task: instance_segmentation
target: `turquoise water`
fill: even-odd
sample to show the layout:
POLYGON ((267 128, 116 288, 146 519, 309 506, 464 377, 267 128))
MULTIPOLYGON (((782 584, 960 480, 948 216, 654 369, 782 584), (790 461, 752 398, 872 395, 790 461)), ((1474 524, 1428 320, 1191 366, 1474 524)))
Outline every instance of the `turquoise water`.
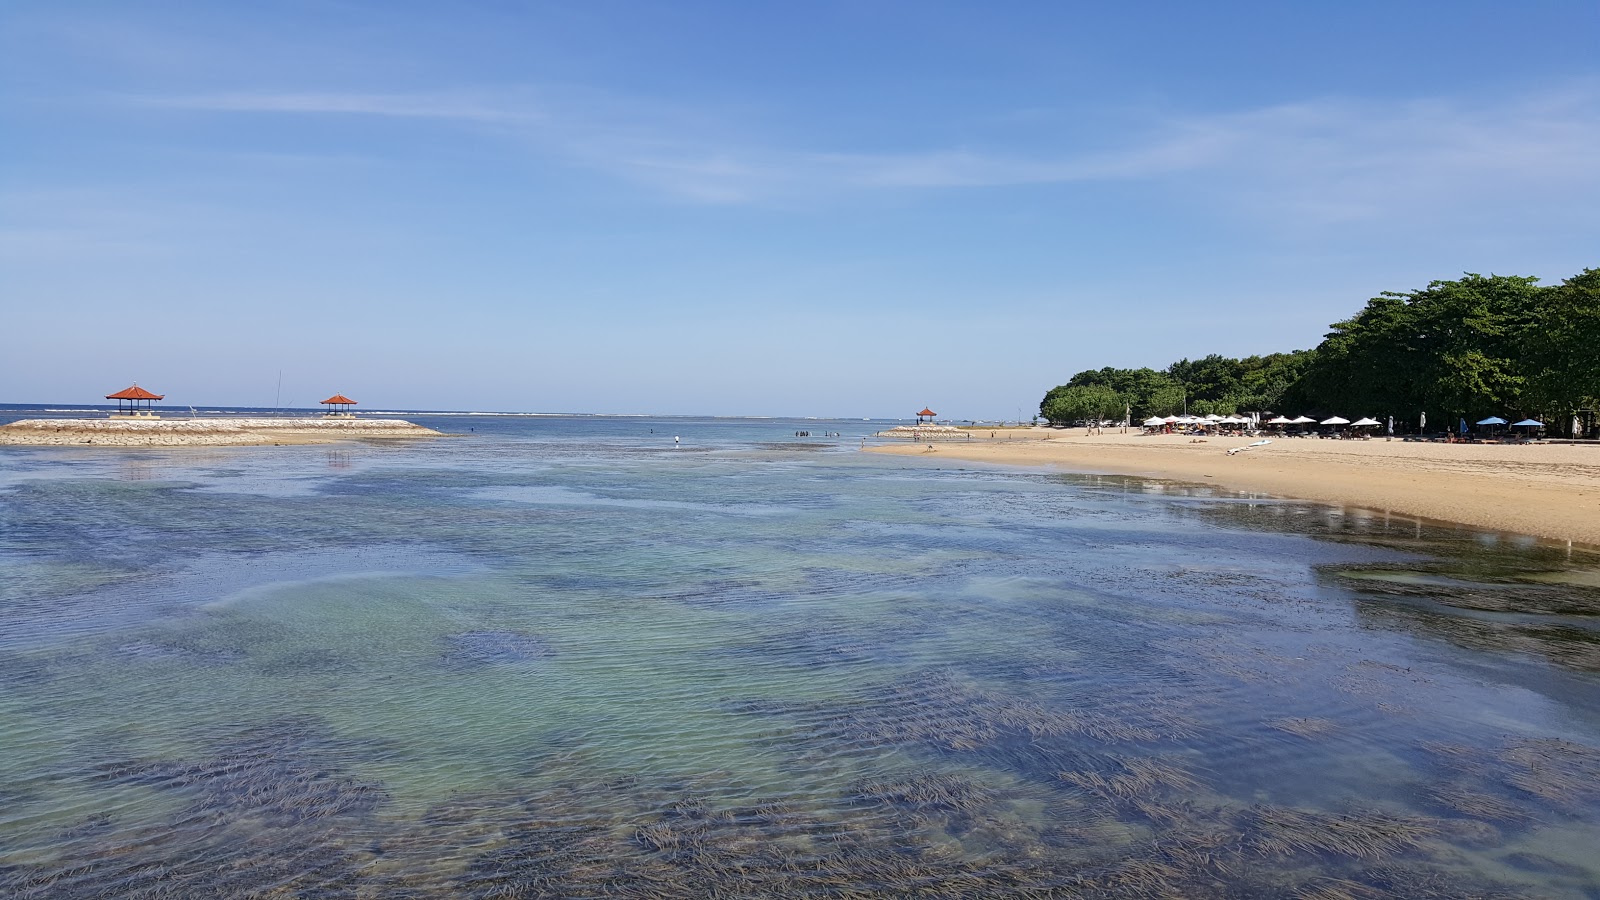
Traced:
POLYGON ((438 418, 419 420, 463 436, 430 442, 180 451, 6 450, 0 462, 0 894, 31 896, 1089 896, 1600 896, 1600 559, 1531 540, 1138 479, 1000 470, 856 453, 872 423, 769 420, 438 418))

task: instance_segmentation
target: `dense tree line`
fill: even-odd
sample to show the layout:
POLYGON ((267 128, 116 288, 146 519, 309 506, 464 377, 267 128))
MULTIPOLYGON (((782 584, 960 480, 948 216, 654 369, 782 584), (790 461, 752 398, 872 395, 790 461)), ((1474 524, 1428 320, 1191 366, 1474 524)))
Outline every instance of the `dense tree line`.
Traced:
POLYGON ((1589 269, 1557 285, 1541 286, 1534 277, 1468 274, 1455 281, 1435 281, 1422 290, 1405 293, 1383 292, 1352 318, 1335 324, 1317 348, 1236 359, 1217 355, 1177 361, 1163 370, 1105 368, 1080 372, 1045 395, 1039 411, 1047 420, 1119 419, 1130 410, 1135 420, 1152 415, 1303 412, 1383 417, 1414 425, 1422 412, 1437 426, 1495 415, 1538 418, 1562 433, 1575 414, 1591 422, 1600 401, 1600 269, 1589 269))

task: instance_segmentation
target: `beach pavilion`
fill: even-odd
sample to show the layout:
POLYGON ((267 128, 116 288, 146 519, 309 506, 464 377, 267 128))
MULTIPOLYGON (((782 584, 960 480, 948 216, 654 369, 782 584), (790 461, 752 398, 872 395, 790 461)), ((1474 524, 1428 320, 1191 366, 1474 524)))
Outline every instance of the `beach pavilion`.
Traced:
POLYGON ((328 407, 326 415, 331 416, 354 416, 350 408, 358 403, 340 393, 336 393, 331 397, 322 401, 320 403, 328 407))
POLYGON ((152 405, 154 401, 165 399, 163 395, 156 394, 140 387, 135 383, 128 388, 112 394, 105 395, 105 399, 117 400, 119 409, 111 416, 116 417, 160 418, 153 411, 152 405))
POLYGON ((931 423, 936 415, 937 414, 930 409, 926 407, 917 414, 918 424, 921 424, 924 418, 925 418, 931 423))

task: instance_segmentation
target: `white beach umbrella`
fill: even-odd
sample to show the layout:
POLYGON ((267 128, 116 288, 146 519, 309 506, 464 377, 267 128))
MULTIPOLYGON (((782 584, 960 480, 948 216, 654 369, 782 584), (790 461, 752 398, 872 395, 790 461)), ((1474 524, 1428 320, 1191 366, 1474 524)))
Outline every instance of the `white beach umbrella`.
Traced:
POLYGON ((1364 417, 1351 423, 1352 427, 1377 426, 1381 424, 1379 421, 1369 417, 1364 417))
POLYGON ((1349 420, 1338 416, 1334 416, 1322 421, 1319 424, 1326 425, 1346 425, 1351 424, 1349 420))
POLYGON ((1173 424, 1178 423, 1181 421, 1179 417, 1174 415, 1170 415, 1162 419, 1163 423, 1168 424, 1173 424))
POLYGON ((1289 424, 1306 424, 1315 423, 1315 420, 1307 416, 1302 415, 1290 420, 1289 424))
POLYGON ((1214 414, 1209 414, 1204 417, 1207 421, 1211 421, 1213 422, 1220 421, 1225 417, 1212 413, 1214 414))
POLYGON ((1292 424, 1295 420, 1290 419, 1287 417, 1280 415, 1268 420, 1267 424, 1292 424))
POLYGON ((1166 420, 1160 417, 1152 417, 1145 420, 1142 424, 1146 427, 1157 427, 1166 424, 1166 420))
POLYGON ((1230 415, 1221 420, 1221 421, 1227 424, 1247 424, 1252 420, 1235 415, 1230 415))

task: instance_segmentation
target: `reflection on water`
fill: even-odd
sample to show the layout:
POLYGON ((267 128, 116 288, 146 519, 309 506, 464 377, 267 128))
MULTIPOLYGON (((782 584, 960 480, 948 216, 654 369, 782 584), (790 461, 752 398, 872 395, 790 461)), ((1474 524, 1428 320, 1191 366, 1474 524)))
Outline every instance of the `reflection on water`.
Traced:
POLYGON ((1600 565, 1584 552, 1386 516, 1138 479, 961 470, 815 448, 796 454, 756 428, 693 454, 652 446, 651 436, 545 441, 497 421, 495 437, 416 447, 295 447, 0 460, 0 805, 0 893, 27 896, 1020 896, 1151 897, 1600 896, 1600 691, 1600 565))

